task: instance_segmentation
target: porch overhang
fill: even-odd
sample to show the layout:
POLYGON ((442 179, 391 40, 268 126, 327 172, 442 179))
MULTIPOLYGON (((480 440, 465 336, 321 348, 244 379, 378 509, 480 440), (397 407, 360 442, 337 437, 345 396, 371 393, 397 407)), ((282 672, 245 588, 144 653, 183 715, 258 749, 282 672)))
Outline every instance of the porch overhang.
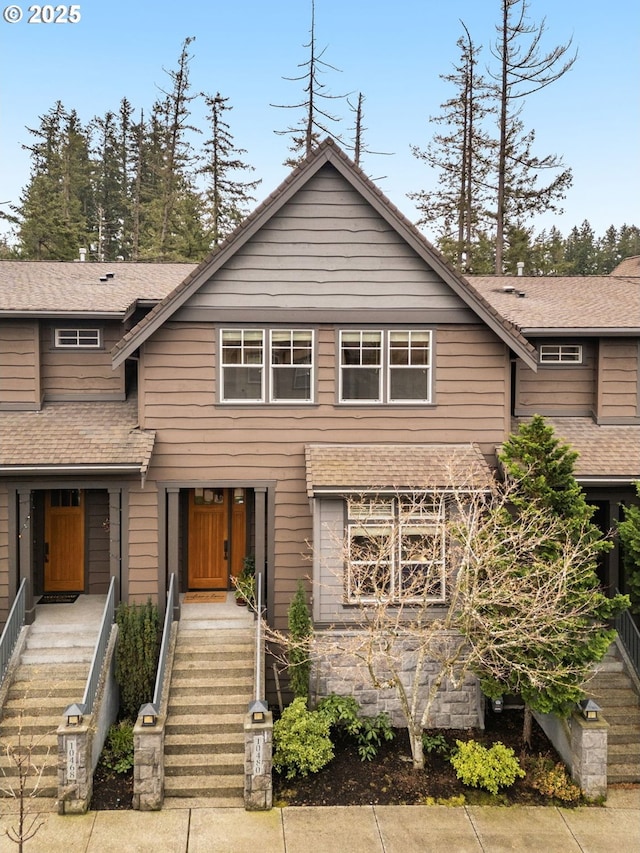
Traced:
POLYGON ((492 479, 491 468, 476 444, 453 444, 388 445, 346 444, 306 445, 305 450, 307 493, 309 498, 332 494, 379 493, 398 493, 412 491, 480 491, 488 488, 492 479))

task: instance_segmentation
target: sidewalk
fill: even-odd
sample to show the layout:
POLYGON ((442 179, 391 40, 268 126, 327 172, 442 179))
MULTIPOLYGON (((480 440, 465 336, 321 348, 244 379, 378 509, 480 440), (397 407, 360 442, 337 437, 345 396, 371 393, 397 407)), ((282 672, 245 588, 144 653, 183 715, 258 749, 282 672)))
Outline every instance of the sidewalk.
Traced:
MULTIPOLYGON (((607 806, 564 809, 549 807, 463 807, 425 806, 291 807, 264 813, 249 813, 240 808, 182 808, 176 800, 160 812, 112 811, 90 812, 85 815, 61 817, 51 811, 39 813, 43 824, 33 839, 24 844, 25 853, 183 853, 331 853, 409 853, 427 851, 461 853, 501 853, 507 851, 546 853, 620 853, 640 849, 640 788, 610 791, 607 806)), ((0 851, 18 850, 4 835, 5 828, 17 824, 16 802, 0 799, 0 851)))

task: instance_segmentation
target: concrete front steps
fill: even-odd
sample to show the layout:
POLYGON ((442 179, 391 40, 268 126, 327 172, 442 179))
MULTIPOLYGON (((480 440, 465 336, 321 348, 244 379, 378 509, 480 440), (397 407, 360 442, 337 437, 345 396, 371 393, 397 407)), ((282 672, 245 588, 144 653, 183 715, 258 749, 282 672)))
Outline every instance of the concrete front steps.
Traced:
POLYGON ((182 619, 179 625, 171 677, 165 733, 164 785, 165 806, 170 808, 172 798, 193 799, 211 806, 243 807, 244 803, 244 719, 253 696, 254 672, 254 621, 245 617, 243 621, 198 622, 182 619))
POLYGON ((0 712, 0 797, 16 797, 20 787, 19 756, 23 757, 25 793, 30 796, 58 798, 57 761, 57 730, 67 706, 82 699, 96 642, 104 595, 97 607, 95 601, 85 610, 82 603, 37 606, 35 621, 28 629, 18 664, 13 671, 3 707, 0 712))
POLYGON ((608 733, 608 752, 607 775, 608 784, 633 783, 640 783, 640 697, 636 683, 628 672, 627 666, 616 643, 613 643, 604 659, 597 665, 596 673, 587 686, 587 693, 602 708, 602 715, 610 727, 608 733))

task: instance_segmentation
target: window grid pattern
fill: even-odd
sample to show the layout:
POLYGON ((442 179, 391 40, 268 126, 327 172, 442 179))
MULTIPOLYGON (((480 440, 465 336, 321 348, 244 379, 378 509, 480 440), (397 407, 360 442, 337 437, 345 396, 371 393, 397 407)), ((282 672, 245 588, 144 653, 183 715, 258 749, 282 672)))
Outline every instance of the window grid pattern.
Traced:
POLYGON ((582 345, 546 345, 540 345, 539 353, 540 363, 570 364, 581 364, 583 359, 582 356, 582 345))
POLYGON ((56 348, 99 348, 102 344, 100 330, 95 328, 91 329, 87 328, 65 328, 65 329, 55 329, 54 344, 56 348))

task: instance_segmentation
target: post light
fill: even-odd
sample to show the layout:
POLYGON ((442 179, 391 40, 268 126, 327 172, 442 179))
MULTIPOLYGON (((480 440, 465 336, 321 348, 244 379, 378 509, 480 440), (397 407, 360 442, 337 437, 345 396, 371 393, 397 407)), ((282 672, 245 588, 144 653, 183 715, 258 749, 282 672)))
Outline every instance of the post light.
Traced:
POLYGON ((260 724, 265 722, 268 711, 267 703, 263 700, 256 700, 249 706, 249 712, 251 716, 251 722, 254 724, 260 724))
POLYGON ((141 725, 145 727, 152 727, 156 725, 157 721, 157 712, 155 706, 151 703, 147 703, 141 707, 138 715, 141 716, 141 725))
POLYGON ((492 708, 493 712, 498 713, 502 713, 504 705, 502 695, 491 700, 492 708))
POLYGON ((82 724, 84 709, 84 705, 80 705, 75 703, 66 708, 64 714, 66 717, 68 726, 78 726, 82 724))
POLYGON ((600 706, 591 699, 584 699, 578 703, 583 717, 588 721, 597 721, 599 718, 600 706))

